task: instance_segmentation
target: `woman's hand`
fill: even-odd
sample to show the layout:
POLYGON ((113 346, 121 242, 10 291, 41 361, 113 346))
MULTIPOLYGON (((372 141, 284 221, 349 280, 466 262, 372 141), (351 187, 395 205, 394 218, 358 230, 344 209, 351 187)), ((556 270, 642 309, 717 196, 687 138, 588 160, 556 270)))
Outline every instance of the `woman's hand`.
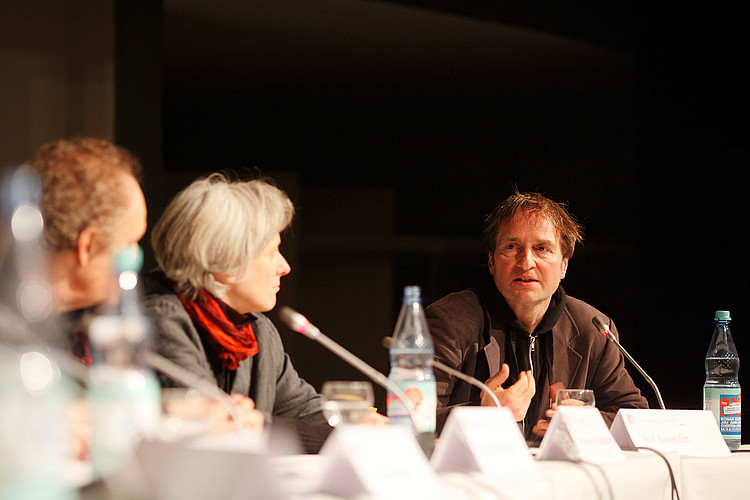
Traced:
POLYGON ((243 428, 258 432, 263 431, 264 421, 264 417, 263 413, 255 409, 254 401, 250 398, 239 394, 234 394, 229 396, 234 404, 234 416, 229 413, 224 403, 216 401, 212 402, 210 410, 211 420, 211 434, 222 434, 238 432, 238 423, 233 419, 236 417, 243 428))
POLYGON ((388 417, 383 415, 379 413, 374 409, 359 423, 371 425, 387 425, 389 421, 388 417))

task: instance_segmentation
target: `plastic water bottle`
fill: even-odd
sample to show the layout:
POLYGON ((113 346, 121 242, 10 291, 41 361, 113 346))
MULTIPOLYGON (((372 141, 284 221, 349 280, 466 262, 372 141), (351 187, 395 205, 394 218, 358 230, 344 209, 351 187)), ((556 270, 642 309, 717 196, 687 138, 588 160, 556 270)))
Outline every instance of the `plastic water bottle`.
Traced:
POLYGON ((0 253, 0 498, 18 499, 35 498, 70 500, 78 498, 71 476, 70 465, 74 463, 71 422, 68 417, 76 395, 76 386, 65 370, 68 353, 62 349, 62 333, 53 315, 53 301, 46 268, 47 261, 42 244, 44 221, 39 204, 41 180, 36 172, 26 165, 11 171, 0 180, 0 240, 2 249, 0 253))
POLYGON ((703 391, 703 410, 711 410, 718 423, 721 433, 730 449, 738 449, 741 443, 741 391, 738 376, 740 362, 737 352, 729 327, 729 323, 731 319, 729 311, 715 311, 715 327, 705 360, 706 379, 703 391))
POLYGON ((411 407, 411 417, 402 400, 390 391, 387 396, 387 413, 391 423, 412 423, 411 418, 420 443, 427 453, 434 444, 434 435, 436 423, 436 384, 432 367, 434 356, 434 348, 425 317, 421 299, 421 291, 419 286, 407 286, 404 290, 402 305, 395 328, 389 351, 391 367, 389 377, 403 392, 411 407))
POLYGON ((132 457, 132 453, 140 439, 153 437, 158 430, 160 415, 160 388, 155 375, 148 365, 146 356, 151 346, 152 326, 148 317, 143 313, 140 298, 138 272, 143 261, 140 247, 134 246, 118 253, 115 258, 115 266, 119 291, 119 303, 109 311, 92 319, 89 329, 89 340, 92 348, 93 364, 90 369, 89 396, 93 427, 92 434, 91 456, 95 474, 102 476, 109 474, 132 457))

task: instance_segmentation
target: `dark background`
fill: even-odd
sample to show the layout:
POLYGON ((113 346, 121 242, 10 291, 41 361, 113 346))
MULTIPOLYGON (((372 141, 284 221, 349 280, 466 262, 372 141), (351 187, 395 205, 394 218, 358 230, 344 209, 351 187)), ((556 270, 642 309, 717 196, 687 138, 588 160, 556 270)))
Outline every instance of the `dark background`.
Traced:
MULTIPOLYGON (((615 7, 587 1, 513 5, 509 2, 385 2, 358 0, 212 2, 164 1, 117 2, 117 138, 150 165, 163 166, 146 172, 151 225, 172 192, 199 175, 213 170, 260 171, 277 179, 295 201, 299 214, 283 245, 293 267, 278 301, 298 307, 331 336, 386 372, 387 354, 377 346, 395 322, 403 285, 421 284, 427 304, 454 289, 465 270, 484 263, 477 239, 484 214, 514 190, 538 190, 567 205, 585 226, 586 240, 573 257, 564 285, 568 293, 595 305, 616 320, 624 346, 657 381, 668 408, 700 408, 704 359, 715 309, 729 309, 741 359, 749 360, 745 212, 747 150, 746 43, 742 18, 732 11, 671 9, 618 1, 615 7), (378 262, 364 279, 316 279, 332 268, 378 262)), ((297 370, 317 387, 325 379, 362 377, 322 350, 279 327, 297 370)), ((634 372, 636 382, 655 407, 652 389, 634 372)))

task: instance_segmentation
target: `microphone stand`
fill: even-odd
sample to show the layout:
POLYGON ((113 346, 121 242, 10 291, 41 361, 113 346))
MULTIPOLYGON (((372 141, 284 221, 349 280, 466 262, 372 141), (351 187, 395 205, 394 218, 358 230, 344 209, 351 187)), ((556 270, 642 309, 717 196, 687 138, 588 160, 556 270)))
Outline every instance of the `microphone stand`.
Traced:
POLYGON ((196 375, 188 370, 166 358, 154 352, 148 352, 146 355, 146 361, 151 367, 189 388, 197 391, 201 394, 211 399, 219 402, 227 411, 234 422, 240 435, 249 435, 249 431, 243 422, 238 412, 237 406, 230 396, 224 391, 211 382, 196 375))
MULTIPOLYGON (((433 362, 433 367, 460 379, 469 384, 478 388, 487 394, 492 400, 496 407, 501 408, 502 406, 494 392, 485 384, 475 378, 448 366, 439 361, 434 359, 433 362)), ((389 349, 392 338, 389 336, 385 336, 382 341, 382 345, 387 349, 389 349)))
POLYGON ((279 311, 279 316, 290 329, 316 341, 343 360, 385 389, 390 391, 401 400, 408 413, 414 427, 416 438, 425 453, 429 458, 434 448, 434 433, 417 432, 413 407, 399 386, 346 349, 325 335, 316 327, 309 322, 304 316, 287 306, 282 306, 279 311))
POLYGON ((615 337, 611 330, 599 317, 595 316, 592 320, 593 323, 602 335, 604 335, 607 339, 615 344, 623 355, 628 359, 651 386, 656 394, 660 408, 665 409, 661 394, 656 384, 653 380, 641 367, 629 353, 622 346, 615 337))

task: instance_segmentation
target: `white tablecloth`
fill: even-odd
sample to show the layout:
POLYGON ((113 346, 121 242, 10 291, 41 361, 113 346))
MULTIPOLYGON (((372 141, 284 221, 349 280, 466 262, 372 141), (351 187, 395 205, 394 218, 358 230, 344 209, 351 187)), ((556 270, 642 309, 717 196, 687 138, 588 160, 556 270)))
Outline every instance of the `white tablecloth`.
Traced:
MULTIPOLYGON (((601 499, 634 500, 671 499, 671 484, 667 466, 662 458, 649 452, 626 452, 626 460, 599 466, 595 465, 558 461, 537 461, 537 473, 511 477, 500 475, 494 477, 473 473, 440 473, 441 492, 440 499, 468 499, 487 498, 528 500, 541 499, 576 500, 601 499)), ((273 467, 278 473, 280 479, 293 497, 320 500, 337 498, 326 494, 315 493, 314 484, 325 464, 324 457, 307 455, 273 458, 273 467)), ((680 465, 680 457, 675 454, 667 454, 673 468, 680 465)))
MULTIPOLYGON (((143 486, 159 481, 158 496, 153 489, 144 497, 125 495, 116 498, 185 498, 188 491, 190 498, 253 499, 331 500, 340 498, 316 491, 317 482, 327 464, 325 455, 294 455, 268 458, 262 455, 212 450, 196 453, 175 447, 161 450, 142 463, 138 473, 131 472, 109 480, 121 494, 128 484, 142 483, 132 492, 141 491, 143 486)), ((492 499, 517 500, 551 499, 556 500, 672 500, 669 470, 663 458, 649 451, 625 452, 626 460, 600 465, 558 461, 536 461, 536 471, 531 474, 493 477, 476 473, 449 472, 439 474, 439 494, 426 497, 430 500, 492 499)), ((750 499, 750 453, 736 453, 729 457, 717 458, 698 458, 681 456, 673 452, 664 454, 673 471, 681 500, 750 499)), ((351 498, 368 499, 369 495, 363 494, 351 498)), ((82 498, 100 498, 93 494, 82 498)), ((743 446, 743 450, 750 451, 750 446, 743 446)))
MULTIPOLYGON (((632 500, 667 500, 672 498, 671 483, 668 468, 663 458, 647 451, 625 453, 627 460, 598 466, 560 461, 537 461, 537 474, 520 477, 489 477, 474 473, 442 473, 439 478, 445 493, 440 498, 453 499, 467 499, 486 498, 530 500, 537 499, 576 500, 601 499, 632 500)), ((664 454, 673 470, 681 500, 750 499, 750 446, 744 445, 741 452, 725 458, 706 458, 682 457, 672 452, 664 454)), ((334 497, 313 492, 313 486, 325 461, 324 457, 309 455, 273 458, 273 467, 277 472, 293 498, 330 499, 334 497)))
POLYGON ((681 500, 694 500, 713 499, 730 500, 750 498, 750 452, 750 445, 743 445, 740 449, 748 452, 733 453, 731 457, 710 459, 687 457, 680 457, 680 492, 681 500))

